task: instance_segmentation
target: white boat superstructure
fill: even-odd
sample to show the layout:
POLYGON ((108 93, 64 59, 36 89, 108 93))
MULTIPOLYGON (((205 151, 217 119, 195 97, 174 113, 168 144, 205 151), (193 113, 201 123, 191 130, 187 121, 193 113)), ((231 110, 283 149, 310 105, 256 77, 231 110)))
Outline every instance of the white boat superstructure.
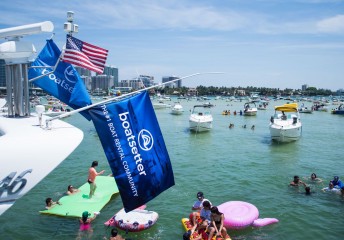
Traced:
POLYGON ((183 106, 178 102, 176 102, 172 108, 171 110, 171 114, 176 115, 181 115, 184 111, 183 106))
MULTIPOLYGON (((81 142, 83 138, 83 132, 77 128, 61 120, 54 120, 51 124, 51 130, 40 126, 38 116, 32 115, 25 117, 15 118, 6 116, 6 112, 0 115, 0 161, 1 165, 0 172, 0 177, 3 182, 0 188, 0 215, 13 205, 16 200, 24 195, 29 191, 61 163, 65 159, 70 155, 81 142)), ((48 117, 43 115, 42 118, 43 124, 48 117)))
POLYGON ((0 44, 0 58, 5 60, 6 66, 6 72, 12 73, 6 75, 6 89, 7 99, 0 101, 1 108, 0 115, 0 209, 0 215, 13 205, 16 200, 24 195, 34 187, 45 177, 73 152, 83 139, 83 132, 77 128, 63 121, 58 120, 52 121, 50 126, 46 128, 45 121, 48 117, 42 114, 45 110, 43 105, 36 105, 37 115, 30 113, 29 89, 27 69, 29 64, 29 60, 35 52, 33 45, 19 40, 24 36, 44 32, 53 32, 53 25, 51 22, 45 22, 0 30, 0 39, 7 39, 10 41, 0 44), (5 101, 9 104, 3 107, 5 101))
POLYGON ((195 105, 189 118, 189 125, 190 131, 197 132, 201 132, 208 131, 212 129, 212 125, 213 119, 210 109, 211 108, 207 105, 195 105))
POLYGON ((297 103, 293 103, 289 104, 285 104, 281 106, 275 106, 275 114, 271 117, 270 121, 270 125, 269 127, 272 140, 280 142, 289 142, 297 140, 301 137, 302 128, 302 124, 301 122, 297 103))

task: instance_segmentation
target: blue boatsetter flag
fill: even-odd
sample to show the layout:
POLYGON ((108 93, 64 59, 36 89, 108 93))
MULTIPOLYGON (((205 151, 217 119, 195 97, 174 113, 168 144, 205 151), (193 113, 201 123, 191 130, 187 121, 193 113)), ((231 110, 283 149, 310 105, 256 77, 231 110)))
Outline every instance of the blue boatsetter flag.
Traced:
MULTIPOLYGON (((76 70, 71 64, 61 61, 54 72, 48 75, 33 81, 33 83, 55 97, 71 107, 71 108, 76 109, 92 104, 90 97, 82 80, 76 70)), ((50 38, 36 59, 32 64, 32 68, 29 69, 29 79, 31 79, 53 71, 52 66, 54 66, 59 59, 61 52, 55 43, 50 38), (39 68, 35 68, 35 66, 40 66, 39 68)), ((86 110, 79 113, 89 120, 92 119, 86 110)))
POLYGON ((174 185, 174 177, 171 163, 157 119, 150 99, 146 90, 138 95, 116 102, 101 105, 91 108, 89 111, 111 168, 119 190, 126 213, 127 212, 135 209, 151 200, 167 189, 174 185))

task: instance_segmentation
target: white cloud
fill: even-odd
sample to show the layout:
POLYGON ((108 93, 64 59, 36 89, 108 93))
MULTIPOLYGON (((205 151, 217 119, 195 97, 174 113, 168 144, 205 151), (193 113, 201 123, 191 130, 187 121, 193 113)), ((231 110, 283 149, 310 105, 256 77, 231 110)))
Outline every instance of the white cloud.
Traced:
POLYGON ((337 15, 335 16, 330 18, 324 19, 318 22, 317 23, 316 25, 319 32, 330 33, 344 33, 344 15, 337 15))

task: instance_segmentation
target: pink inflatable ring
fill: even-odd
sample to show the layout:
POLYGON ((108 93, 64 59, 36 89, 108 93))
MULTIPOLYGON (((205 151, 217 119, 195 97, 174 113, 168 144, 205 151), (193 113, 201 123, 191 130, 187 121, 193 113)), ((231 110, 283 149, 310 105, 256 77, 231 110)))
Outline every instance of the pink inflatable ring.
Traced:
POLYGON ((225 218, 224 222, 224 226, 229 229, 241 229, 251 225, 259 216, 259 212, 257 208, 253 205, 249 203, 241 201, 230 201, 222 204, 218 206, 219 211, 223 213, 225 218))

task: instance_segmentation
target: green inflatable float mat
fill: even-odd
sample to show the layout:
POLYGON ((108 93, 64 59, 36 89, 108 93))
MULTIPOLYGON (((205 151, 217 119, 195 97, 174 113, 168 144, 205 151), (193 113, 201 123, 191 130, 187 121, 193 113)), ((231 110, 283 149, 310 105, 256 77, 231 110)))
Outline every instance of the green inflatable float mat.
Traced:
POLYGON ((89 200, 89 189, 90 191, 89 183, 86 183, 79 188, 80 191, 72 195, 67 195, 58 200, 61 205, 55 205, 52 209, 40 211, 40 213, 45 214, 49 214, 61 216, 66 217, 80 217, 84 211, 87 211, 93 215, 94 212, 99 212, 110 200, 113 194, 119 193, 119 191, 114 178, 107 176, 97 176, 96 181, 97 188, 93 197, 89 200))

